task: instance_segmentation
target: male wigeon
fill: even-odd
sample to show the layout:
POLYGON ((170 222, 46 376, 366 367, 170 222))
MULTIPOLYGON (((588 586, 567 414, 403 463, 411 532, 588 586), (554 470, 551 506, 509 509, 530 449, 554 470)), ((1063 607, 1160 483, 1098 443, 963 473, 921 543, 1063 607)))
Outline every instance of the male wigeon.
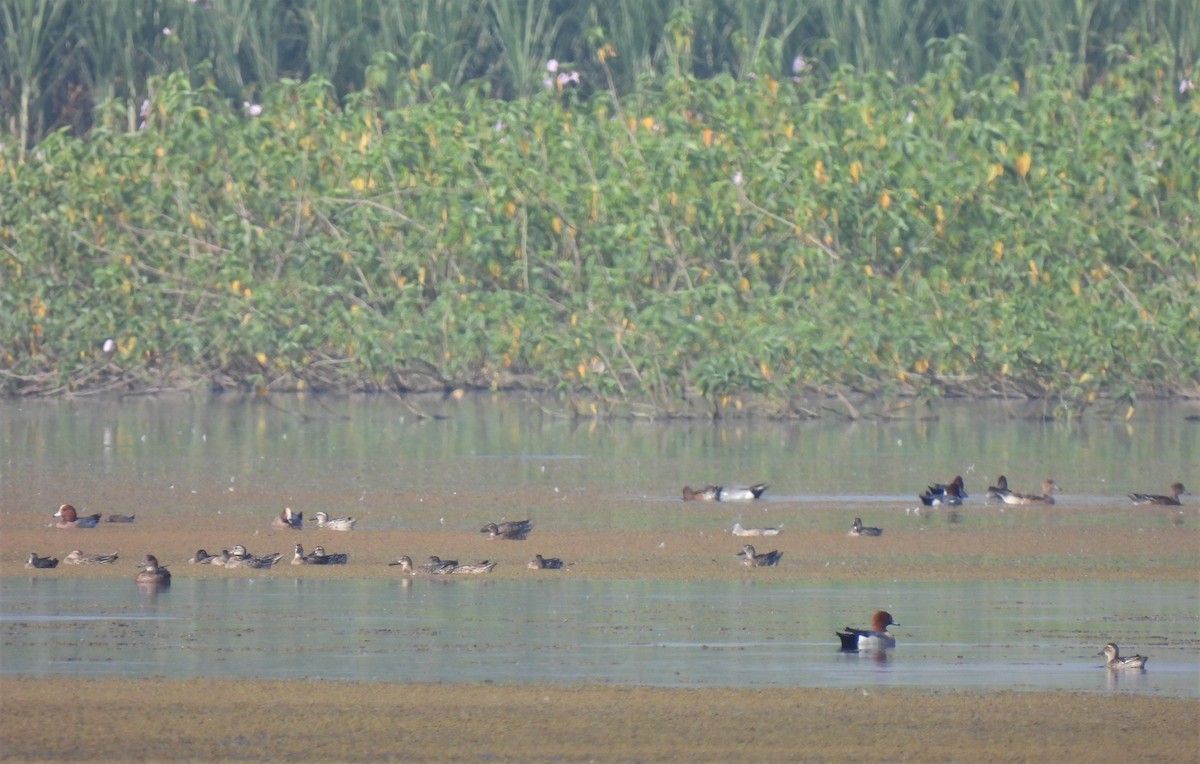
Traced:
POLYGON ((86 554, 78 550, 73 550, 63 558, 64 564, 75 565, 106 564, 113 564, 118 558, 118 553, 108 554, 86 554))
POLYGON ((1114 643, 1108 643, 1098 655, 1105 655, 1107 658, 1105 667, 1109 669, 1143 669, 1149 658, 1141 655, 1136 655, 1124 657, 1120 657, 1118 645, 1114 643))
POLYGON ((390 563, 389 566, 400 566, 403 573, 419 575, 446 575, 452 573, 458 564, 456 560, 443 561, 438 556, 431 556, 425 563, 418 567, 414 566, 411 557, 405 555, 390 563))
POLYGON ((894 636, 887 631, 888 625, 900 625, 893 620, 890 613, 883 611, 876 611, 873 616, 870 629, 846 627, 841 631, 836 632, 840 639, 842 651, 866 651, 893 648, 897 645, 894 636))
POLYGON ((555 569, 559 569, 563 568, 563 561, 558 558, 544 558, 541 554, 536 554, 527 564, 527 568, 532 570, 555 569))
POLYGON ((56 567, 60 561, 56 558, 50 557, 39 557, 35 552, 31 552, 28 560, 25 565, 26 568, 35 569, 51 569, 56 567))
POLYGON ((290 529, 301 530, 303 521, 303 513, 296 513, 289 507, 285 507, 283 511, 272 520, 271 527, 281 529, 290 529))
POLYGON ((55 527, 62 529, 87 528, 95 528, 99 523, 101 516, 99 513, 84 517, 80 517, 74 507, 69 504, 62 504, 54 516, 60 518, 55 527))
POLYGON ((533 525, 530 520, 522 520, 497 523, 491 522, 482 527, 480 532, 490 539, 524 540, 532 529, 533 525))
POLYGON ((1003 494, 1001 498, 1006 504, 1019 505, 1053 505, 1055 502, 1052 493, 1059 488, 1053 479, 1048 478, 1043 481, 1042 494, 1025 494, 1010 492, 1003 494))
POLYGON ((135 515, 110 514, 105 518, 107 523, 135 523, 135 515))
POLYGON ((743 564, 748 567, 767 567, 777 565, 783 554, 783 552, 776 550, 769 552, 758 554, 752 545, 745 545, 742 551, 735 556, 744 557, 743 564))
POLYGON ((948 484, 936 484, 928 486, 926 491, 918 496, 925 506, 959 506, 967 496, 962 476, 957 476, 948 484))
POLYGON ((171 581, 171 575, 165 566, 161 566, 154 555, 147 554, 139 565, 140 569, 135 580, 139 584, 163 587, 169 586, 171 581))
POLYGON ((852 527, 848 535, 853 536, 881 536, 883 532, 881 528, 875 527, 863 526, 861 518, 855 516, 852 527))
POLYGON ((746 528, 742 526, 740 522, 735 522, 731 531, 733 535, 743 537, 762 537, 779 535, 781 531, 779 528, 768 527, 756 528, 746 528))
POLYGON ((1004 495, 1010 493, 1006 476, 1000 474, 995 485, 989 486, 985 494, 986 499, 1002 500, 1004 495))
POLYGON ((323 511, 319 511, 315 514, 316 526, 318 529, 342 531, 351 531, 357 519, 351 517, 331 518, 323 511))
POLYGON ((1172 484, 1168 495, 1160 495, 1135 493, 1128 494, 1129 498, 1136 504, 1173 505, 1181 505, 1180 495, 1190 495, 1182 483, 1177 482, 1172 484))
POLYGON ((698 491, 694 490, 686 485, 683 490, 683 500, 723 501, 752 501, 760 498, 769 486, 766 482, 744 487, 728 487, 708 485, 698 491))

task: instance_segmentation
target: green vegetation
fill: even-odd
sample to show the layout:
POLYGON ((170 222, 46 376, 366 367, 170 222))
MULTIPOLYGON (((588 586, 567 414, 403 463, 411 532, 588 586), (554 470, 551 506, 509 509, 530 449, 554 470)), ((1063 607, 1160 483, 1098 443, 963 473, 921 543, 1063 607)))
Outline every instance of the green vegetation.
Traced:
MULTIPOLYGON (((1200 140, 1200 99, 1179 89, 1179 45, 1109 44, 1103 58, 1022 50, 1020 68, 978 69, 980 49, 957 37, 922 46, 920 74, 813 65, 795 77, 751 73, 731 65, 743 54, 698 55, 703 38, 676 8, 645 70, 600 35, 574 55, 585 88, 543 89, 545 46, 528 41, 566 23, 555 16, 523 16, 522 33, 505 43, 507 67, 525 67, 525 79, 437 75, 429 60, 342 56, 367 74, 353 94, 329 77, 247 83, 254 111, 228 98, 229 71, 190 58, 147 84, 144 118, 113 84, 86 136, 52 132, 26 157, 21 140, 5 143, 0 159, 0 384, 8 395, 205 385, 253 390, 318 389, 392 390, 525 385, 561 391, 586 411, 661 415, 721 412, 749 404, 778 416, 802 413, 791 401, 808 391, 833 389, 921 395, 1015 393, 1053 396, 1082 406, 1094 397, 1194 391, 1200 383, 1200 140), (514 100, 489 97, 495 90, 529 95, 514 100)), ((765 33, 756 47, 780 58, 792 45, 765 33)), ((430 42, 429 58, 452 52, 430 42)))

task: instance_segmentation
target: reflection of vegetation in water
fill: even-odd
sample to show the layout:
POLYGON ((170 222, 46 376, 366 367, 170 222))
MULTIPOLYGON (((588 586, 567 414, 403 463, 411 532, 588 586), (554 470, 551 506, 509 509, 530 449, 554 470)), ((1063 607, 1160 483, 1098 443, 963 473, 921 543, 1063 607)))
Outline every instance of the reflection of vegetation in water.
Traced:
POLYGON ((503 386, 518 382, 570 392, 607 409, 673 412, 736 410, 750 396, 783 414, 796 392, 827 387, 928 394, 1015 391, 1073 399, 1187 387, 1200 378, 1200 281, 1194 248, 1200 145, 1192 138, 1197 103, 1163 76, 1170 59, 1162 50, 1112 51, 1112 70, 1084 99, 1074 94, 1077 73, 1069 64, 1029 64, 1018 79, 998 74, 964 85, 964 52, 950 43, 938 68, 910 87, 879 74, 833 73, 824 81, 674 77, 635 96, 562 100, 550 93, 518 101, 482 100, 405 81, 395 109, 367 90, 338 107, 323 80, 271 87, 256 118, 176 74, 155 83, 145 130, 127 133, 99 125, 86 143, 55 134, 23 165, 5 155, 0 218, 5 290, 0 291, 0 374, 9 393, 187 383, 188 379, 248 389, 503 386))

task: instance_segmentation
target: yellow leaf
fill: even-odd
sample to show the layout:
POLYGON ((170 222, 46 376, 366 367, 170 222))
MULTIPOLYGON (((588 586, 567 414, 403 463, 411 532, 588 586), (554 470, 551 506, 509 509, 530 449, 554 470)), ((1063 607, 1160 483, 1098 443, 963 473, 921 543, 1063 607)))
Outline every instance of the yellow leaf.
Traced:
POLYGON ((258 352, 255 357, 260 365, 266 366, 268 362, 268 358, 266 354, 262 352, 258 352))
POLYGON ((814 166, 813 174, 816 181, 824 186, 828 181, 828 177, 823 160, 818 160, 814 166))
POLYGON ((858 182, 861 176, 862 166, 861 162, 855 161, 850 164, 850 176, 853 182, 858 182))
POLYGON ((1133 417, 1135 413, 1135 408, 1132 404, 1128 408, 1124 418, 1127 421, 1133 417))
POLYGON ((881 195, 879 203, 882 209, 886 210, 890 208, 891 203, 891 199, 890 192, 885 190, 881 195))
POLYGON ((1030 152, 1023 152, 1016 158, 1016 171, 1019 177, 1023 179, 1025 178, 1031 166, 1032 157, 1030 152))

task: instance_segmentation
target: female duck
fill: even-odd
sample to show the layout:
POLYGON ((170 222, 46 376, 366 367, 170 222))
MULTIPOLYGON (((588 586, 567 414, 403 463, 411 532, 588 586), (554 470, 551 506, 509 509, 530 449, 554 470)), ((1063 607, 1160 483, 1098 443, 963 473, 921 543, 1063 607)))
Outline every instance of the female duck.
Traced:
POLYGON ((1177 482, 1172 484, 1168 495, 1159 495, 1135 493, 1128 494, 1134 504, 1140 504, 1167 505, 1176 506, 1181 504, 1180 495, 1190 495, 1182 483, 1177 482))
POLYGON ((988 499, 1003 500, 1003 496, 1010 493, 1006 476, 1000 475, 995 486, 989 486, 984 497, 988 499))
POLYGON ((75 508, 69 504, 62 504, 54 516, 61 518, 55 527, 61 529, 88 528, 95 528, 98 524, 101 517, 99 513, 84 517, 79 516, 75 508))
POLYGON ((135 579, 138 584, 153 585, 162 587, 169 586, 171 581, 171 575, 165 566, 161 566, 154 555, 147 554, 139 565, 140 569, 135 579))
POLYGON ((1059 488, 1053 479, 1048 478, 1043 481, 1041 494, 1025 494, 1010 492, 1003 494, 1001 498, 1006 504, 1017 505, 1053 505, 1055 501, 1052 494, 1059 488))
POLYGON ((865 651, 894 648, 896 644, 894 636, 887 631, 888 625, 900 625, 893 620, 890 613, 883 611, 876 611, 873 616, 870 629, 860 629, 846 626, 844 630, 836 632, 840 639, 842 651, 865 651))
POLYGON ((331 518, 324 511, 320 511, 315 514, 316 524, 318 529, 342 531, 351 531, 357 519, 351 517, 331 518))
POLYGON ((75 565, 108 564, 114 563, 118 558, 118 553, 108 554, 86 554, 78 550, 72 550, 63 560, 64 564, 75 565))
POLYGON ((776 566, 781 558, 783 552, 776 550, 769 552, 757 554, 755 548, 751 545, 745 545, 742 552, 740 552, 735 556, 741 556, 745 558, 743 564, 748 567, 763 567, 776 566))
POLYGON ((525 540, 532 528, 532 523, 529 519, 520 521, 511 521, 499 523, 488 523, 482 527, 480 532, 490 539, 525 540))
POLYGON ((563 561, 558 558, 544 558, 541 554, 536 554, 527 564, 527 568, 532 570, 559 569, 563 568, 563 561))
POLYGON ((50 556, 44 557, 39 557, 35 552, 31 552, 29 558, 24 567, 31 569, 50 569, 54 568, 58 565, 59 560, 50 556))
POLYGON ((861 518, 855 516, 852 528, 848 535, 857 537, 860 536, 881 536, 883 532, 881 528, 875 527, 868 527, 863 525, 861 518))
POLYGON ((1107 657, 1105 667, 1109 669, 1144 669, 1148 657, 1140 655, 1136 655, 1124 657, 1120 657, 1118 645, 1114 643, 1108 643, 1099 654, 1107 657))

